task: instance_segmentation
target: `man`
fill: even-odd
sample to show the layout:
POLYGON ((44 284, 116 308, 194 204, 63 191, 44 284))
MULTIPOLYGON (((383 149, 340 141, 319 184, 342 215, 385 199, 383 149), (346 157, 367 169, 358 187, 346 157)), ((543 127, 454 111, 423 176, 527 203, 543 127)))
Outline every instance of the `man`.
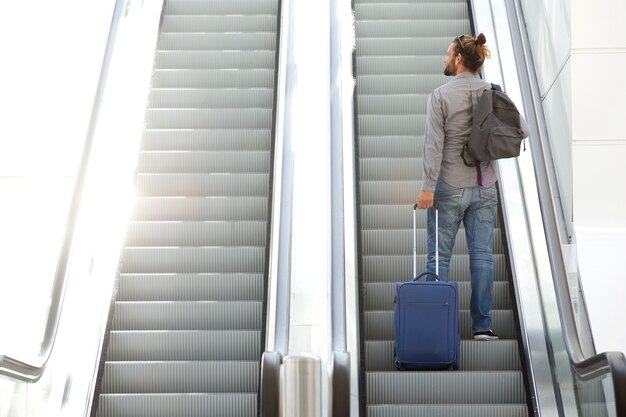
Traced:
POLYGON ((428 254, 426 267, 428 271, 435 272, 435 207, 439 212, 439 278, 443 281, 448 281, 449 265, 454 243, 461 220, 464 224, 470 261, 471 285, 472 289, 471 304, 472 333, 475 340, 495 340, 499 338, 491 329, 492 290, 494 276, 492 239, 497 206, 496 175, 493 165, 487 162, 481 164, 482 186, 479 187, 476 168, 465 166, 461 156, 463 145, 469 140, 473 117, 473 108, 484 90, 491 88, 490 84, 480 78, 479 71, 485 59, 491 57, 482 32, 477 38, 467 35, 457 36, 449 46, 445 60, 444 75, 455 77, 431 93, 428 103, 423 154, 423 184, 416 203, 419 209, 427 209, 427 242, 428 254))

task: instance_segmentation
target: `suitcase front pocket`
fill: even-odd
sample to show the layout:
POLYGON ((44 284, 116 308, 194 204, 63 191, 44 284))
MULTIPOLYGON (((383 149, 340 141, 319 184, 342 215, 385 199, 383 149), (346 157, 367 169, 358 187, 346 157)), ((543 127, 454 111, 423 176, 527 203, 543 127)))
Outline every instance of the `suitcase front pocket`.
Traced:
POLYGON ((450 303, 446 302, 410 302, 405 305, 402 314, 403 321, 400 326, 403 339, 402 346, 398 347, 403 362, 428 365, 435 367, 452 362, 455 356, 454 342, 451 330, 454 323, 450 303))

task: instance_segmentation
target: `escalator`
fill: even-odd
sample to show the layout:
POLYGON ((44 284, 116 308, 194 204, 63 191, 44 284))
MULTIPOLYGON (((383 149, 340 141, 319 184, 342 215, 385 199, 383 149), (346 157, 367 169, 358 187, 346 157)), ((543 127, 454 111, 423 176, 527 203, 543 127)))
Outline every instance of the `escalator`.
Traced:
POLYGON ((210 2, 170 0, 165 5, 154 64, 152 84, 136 176, 136 202, 122 255, 109 333, 94 406, 99 417, 146 416, 256 416, 260 360, 263 347, 265 270, 271 167, 278 0, 218 0, 210 2))
MULTIPOLYGON (((508 272, 503 247, 503 233, 497 225, 494 235, 495 274, 492 329, 501 337, 498 341, 484 342, 471 340, 469 308, 470 288, 469 262, 463 229, 459 230, 450 267, 450 279, 460 282, 461 370, 453 372, 400 372, 395 370, 393 332, 394 282, 409 280, 412 274, 412 206, 419 192, 421 176, 421 156, 427 99, 431 90, 449 81, 443 74, 443 60, 449 44, 454 37, 471 31, 466 0, 439 2, 414 1, 392 2, 357 0, 355 4, 356 24, 356 59, 355 63, 358 135, 360 254, 360 278, 362 307, 361 336, 365 359, 362 375, 365 403, 361 415, 381 417, 402 416, 476 416, 520 417, 529 415, 508 272)), ((424 268, 426 254, 426 211, 418 210, 417 227, 418 270, 424 268)))

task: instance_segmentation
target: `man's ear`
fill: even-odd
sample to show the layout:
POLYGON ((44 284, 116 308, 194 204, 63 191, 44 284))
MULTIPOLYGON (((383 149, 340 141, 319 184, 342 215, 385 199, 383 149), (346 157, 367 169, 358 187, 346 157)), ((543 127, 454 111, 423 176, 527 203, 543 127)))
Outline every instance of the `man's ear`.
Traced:
POLYGON ((455 60, 456 65, 459 65, 462 61, 462 56, 460 53, 456 55, 455 60))

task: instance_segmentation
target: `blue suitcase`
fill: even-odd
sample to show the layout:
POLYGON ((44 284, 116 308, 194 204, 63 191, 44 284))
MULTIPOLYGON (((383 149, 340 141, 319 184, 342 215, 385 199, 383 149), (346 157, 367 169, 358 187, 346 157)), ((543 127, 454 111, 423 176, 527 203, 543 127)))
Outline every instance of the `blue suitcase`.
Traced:
MULTIPOLYGON (((410 370, 460 369, 460 339, 458 289, 456 282, 447 282, 439 281, 435 273, 425 272, 415 277, 412 281, 396 283, 396 294, 394 307, 395 362, 397 369, 410 370), (425 281, 419 280, 427 277, 433 279, 425 281)), ((414 275, 416 270, 415 219, 416 214, 414 210, 414 275)), ((436 257, 438 263, 438 251, 436 257)))

